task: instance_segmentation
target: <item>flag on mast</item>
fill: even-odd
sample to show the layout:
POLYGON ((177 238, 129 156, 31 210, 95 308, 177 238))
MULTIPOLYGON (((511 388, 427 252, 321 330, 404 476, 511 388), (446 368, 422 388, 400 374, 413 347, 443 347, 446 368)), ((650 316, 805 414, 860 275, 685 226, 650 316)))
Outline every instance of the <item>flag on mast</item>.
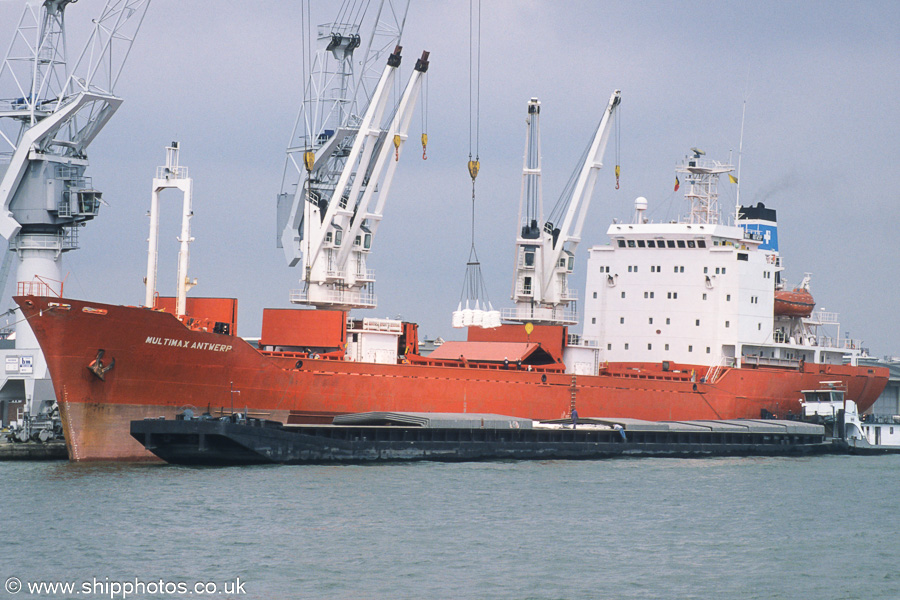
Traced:
POLYGON ((675 182, 674 191, 678 191, 678 190, 680 186, 680 182, 677 176, 676 177, 675 182))

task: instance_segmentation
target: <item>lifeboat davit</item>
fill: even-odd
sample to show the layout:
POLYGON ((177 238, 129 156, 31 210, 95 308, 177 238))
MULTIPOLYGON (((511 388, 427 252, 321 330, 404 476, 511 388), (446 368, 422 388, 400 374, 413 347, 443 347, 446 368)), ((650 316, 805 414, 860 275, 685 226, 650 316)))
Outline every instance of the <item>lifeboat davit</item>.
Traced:
POLYGON ((815 306, 815 302, 810 292, 806 289, 801 288, 797 288, 792 291, 780 290, 782 291, 775 291, 774 302, 774 315, 779 316, 804 317, 810 316, 815 306))

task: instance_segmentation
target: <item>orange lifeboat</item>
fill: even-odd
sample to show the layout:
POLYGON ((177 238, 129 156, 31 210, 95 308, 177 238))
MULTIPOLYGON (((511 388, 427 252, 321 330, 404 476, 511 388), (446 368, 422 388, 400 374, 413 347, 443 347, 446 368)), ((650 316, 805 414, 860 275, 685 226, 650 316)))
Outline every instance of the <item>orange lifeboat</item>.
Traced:
POLYGON ((774 314, 777 316, 806 317, 810 316, 815 306, 815 302, 812 295, 807 289, 800 288, 796 288, 792 291, 775 291, 774 302, 774 314))

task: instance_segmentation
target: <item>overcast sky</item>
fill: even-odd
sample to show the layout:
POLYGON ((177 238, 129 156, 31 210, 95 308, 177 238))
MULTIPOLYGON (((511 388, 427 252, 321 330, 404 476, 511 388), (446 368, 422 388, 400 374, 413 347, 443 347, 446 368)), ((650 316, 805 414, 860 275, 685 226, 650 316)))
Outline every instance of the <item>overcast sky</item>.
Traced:
MULTIPOLYGON (((591 135, 613 89, 622 89, 619 153, 610 143, 578 253, 575 286, 582 291, 588 246, 607 243, 605 231, 613 218, 631 218, 634 197, 647 196, 652 220, 674 219, 684 211, 681 195, 673 193, 674 167, 694 145, 714 159, 737 158, 743 101, 747 100, 741 181, 742 203, 763 201, 778 212, 781 251, 789 283, 796 284, 809 271, 817 306, 840 313, 843 334, 863 339, 874 355, 900 355, 897 275, 900 190, 900 4, 896 2, 542 2, 519 0, 483 1, 480 168, 477 184, 476 244, 493 306, 508 307, 521 176, 525 106, 532 95, 541 99, 545 204, 549 212, 591 135), (612 166, 621 163, 621 186, 616 191, 612 166)), ((190 295, 239 298, 239 335, 259 334, 262 307, 288 306, 288 291, 299 286, 300 268, 289 268, 275 241, 275 197, 280 188, 284 154, 302 94, 300 2, 284 0, 243 1, 154 0, 116 91, 126 102, 89 149, 94 185, 110 204, 81 233, 82 249, 66 255, 67 295, 115 303, 142 303, 151 179, 169 141, 179 140, 195 189, 190 275, 200 280, 190 295)), ((379 307, 367 315, 399 317, 421 323, 420 334, 458 339, 464 334, 450 327, 450 316, 459 301, 470 242, 470 180, 468 174, 468 1, 412 3, 404 35, 404 81, 421 50, 430 50, 427 162, 416 148, 422 120, 414 118, 409 149, 402 158, 368 266, 376 270, 379 307)), ((174 294, 180 199, 173 191, 161 232, 160 293, 174 294)), ((67 9, 70 49, 80 49, 102 1, 82 0, 67 9)), ((0 0, 0 48, 5 53, 23 4, 15 0, 0 0)), ((337 2, 312 2, 313 23, 333 21, 337 2)), ((734 206, 733 190, 725 184, 721 206, 734 206)))

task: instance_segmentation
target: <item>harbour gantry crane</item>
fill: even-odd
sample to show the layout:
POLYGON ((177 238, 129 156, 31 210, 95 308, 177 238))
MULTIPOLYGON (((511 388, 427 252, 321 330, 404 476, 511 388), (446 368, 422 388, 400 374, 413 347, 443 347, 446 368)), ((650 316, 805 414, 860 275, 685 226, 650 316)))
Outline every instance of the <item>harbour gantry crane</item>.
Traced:
POLYGON ((540 116, 541 103, 534 97, 528 103, 526 138, 522 187, 519 211, 519 229, 516 241, 514 279, 512 297, 516 307, 503 310, 502 318, 507 321, 543 324, 574 324, 576 320, 574 306, 578 296, 568 286, 568 276, 574 271, 574 252, 579 242, 596 180, 600 169, 611 129, 612 118, 621 100, 620 91, 616 89, 611 96, 572 186, 567 187, 549 220, 544 220, 541 185, 540 116), (562 223, 556 222, 553 215, 563 217, 562 223))
MULTIPOLYGON (((78 248, 78 229, 98 215, 102 196, 85 173, 89 163, 86 150, 123 101, 113 91, 144 17, 150 0, 109 0, 98 16, 86 45, 72 65, 67 58, 65 11, 76 0, 47 0, 26 3, 0 71, 0 232, 17 258, 17 294, 26 295, 62 296, 62 254, 78 248)), ((18 321, 15 333, 16 349, 0 351, 7 358, 0 399, 8 401, 23 397, 29 411, 36 412, 55 397, 37 341, 26 321, 18 321)))
POLYGON ((318 28, 319 44, 287 156, 282 190, 278 198, 278 240, 291 267, 303 261, 303 289, 292 291, 291 302, 338 309, 375 307, 374 272, 366 263, 381 218, 399 158, 408 136, 408 131, 424 76, 428 68, 428 52, 422 53, 396 106, 389 105, 401 58, 399 42, 409 3, 384 0, 375 10, 375 23, 368 34, 362 34, 365 14, 353 21, 329 23, 318 28), (354 51, 365 43, 366 47, 362 60, 354 61, 354 51), (378 78, 374 76, 379 64, 382 69, 378 78))

